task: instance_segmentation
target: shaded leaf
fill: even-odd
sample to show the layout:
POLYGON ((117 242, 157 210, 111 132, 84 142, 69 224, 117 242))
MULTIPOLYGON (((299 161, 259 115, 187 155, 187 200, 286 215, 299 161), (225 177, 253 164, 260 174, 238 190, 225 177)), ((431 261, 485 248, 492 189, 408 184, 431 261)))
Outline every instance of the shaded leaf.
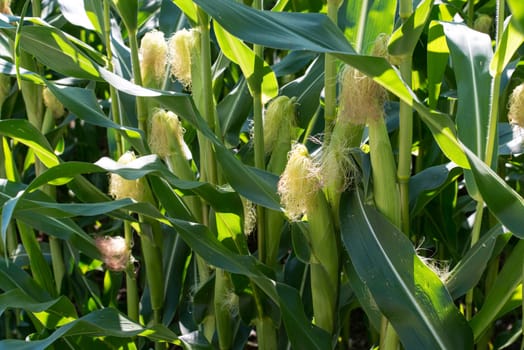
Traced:
POLYGON ((466 153, 470 162, 472 173, 481 196, 494 216, 515 235, 523 240, 524 237, 524 229, 521 218, 524 217, 524 199, 502 179, 489 167, 470 151, 466 149, 466 153))
POLYGON ((510 256, 506 259, 505 264, 499 273, 496 279, 493 283, 486 297, 482 306, 476 315, 470 321, 471 328, 473 329, 475 340, 478 340, 482 335, 496 319, 499 313, 513 294, 515 290, 522 281, 522 258, 524 255, 524 240, 520 240, 513 249, 510 256))
POLYGON ((280 305, 284 322, 289 339, 294 349, 315 349, 322 350, 331 348, 331 336, 325 331, 311 324, 304 311, 300 296, 297 290, 284 284, 279 283, 277 286, 277 291, 281 300, 280 305))
POLYGON ((472 247, 468 251, 455 266, 446 279, 446 285, 453 299, 457 299, 465 294, 476 285, 479 281, 486 268, 487 264, 491 257, 497 238, 504 233, 502 225, 497 225, 482 236, 480 240, 472 247))
POLYGON ((456 308, 445 287, 437 276, 420 260, 408 238, 373 208, 364 204, 359 193, 346 194, 342 202, 340 216, 343 242, 358 274, 369 289, 383 314, 387 317, 397 332, 404 347, 416 349, 473 349, 473 344, 471 331, 465 319, 456 308))

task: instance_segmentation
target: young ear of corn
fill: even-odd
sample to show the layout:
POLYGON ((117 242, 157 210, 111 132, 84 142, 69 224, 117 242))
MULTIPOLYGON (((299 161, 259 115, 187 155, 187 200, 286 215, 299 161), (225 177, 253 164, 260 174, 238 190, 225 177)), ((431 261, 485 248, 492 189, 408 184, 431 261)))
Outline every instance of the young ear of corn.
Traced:
POLYGON ((330 333, 334 332, 336 316, 336 309, 338 294, 339 266, 339 256, 337 238, 334 223, 329 206, 321 187, 317 166, 311 158, 305 146, 301 144, 295 144, 289 155, 288 162, 279 182, 279 193, 284 207, 289 218, 293 220, 297 220, 306 213, 309 224, 308 239, 311 245, 311 286, 314 318, 317 325, 330 333))

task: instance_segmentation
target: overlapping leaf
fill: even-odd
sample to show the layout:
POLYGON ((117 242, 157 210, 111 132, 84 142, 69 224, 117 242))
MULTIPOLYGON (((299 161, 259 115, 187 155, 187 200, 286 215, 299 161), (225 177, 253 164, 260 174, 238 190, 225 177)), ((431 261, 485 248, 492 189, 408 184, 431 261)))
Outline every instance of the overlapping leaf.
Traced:
POLYGON ((342 240, 360 278, 368 287, 380 309, 394 327, 405 347, 411 349, 473 349, 472 333, 465 319, 456 308, 443 283, 418 257, 409 239, 373 208, 364 204, 360 194, 355 191, 343 199, 340 213, 342 240))

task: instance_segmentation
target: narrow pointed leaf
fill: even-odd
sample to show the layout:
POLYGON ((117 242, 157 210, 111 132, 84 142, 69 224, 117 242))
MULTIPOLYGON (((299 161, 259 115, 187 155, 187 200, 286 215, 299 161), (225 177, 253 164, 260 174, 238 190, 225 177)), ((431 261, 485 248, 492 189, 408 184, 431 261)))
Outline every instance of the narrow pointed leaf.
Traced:
MULTIPOLYGON (((458 137, 469 149, 482 159, 485 157, 489 122, 491 77, 489 71, 489 64, 493 55, 490 36, 471 29, 463 24, 441 22, 452 59, 454 71, 458 86, 458 108, 456 118, 458 137)), ((477 197, 477 188, 470 172, 466 171, 465 175, 469 193, 473 197, 477 197)))
POLYGON ((514 21, 510 21, 504 30, 500 42, 497 46, 493 59, 490 64, 490 74, 493 76, 497 75, 501 75, 504 70, 511 60, 516 52, 521 46, 524 42, 524 31, 519 31, 516 27, 514 21))
POLYGON ((63 33, 54 27, 46 26, 24 26, 21 32, 21 39, 20 44, 22 49, 33 55, 38 60, 50 68, 65 75, 70 76, 87 79, 100 80, 100 76, 93 61, 75 46, 71 42, 63 33))
POLYGON ((9 137, 22 143, 31 148, 46 167, 50 168, 60 163, 57 157, 54 153, 46 138, 32 125, 27 120, 17 119, 8 119, 6 120, 0 120, 0 135, 9 137))
POLYGON ((241 41, 224 30, 216 21, 214 27, 216 37, 223 54, 229 59, 239 65, 248 83, 252 96, 255 91, 260 90, 263 105, 267 102, 278 94, 278 83, 274 73, 267 63, 246 45, 241 41))
POLYGON ((524 34, 524 4, 522 1, 518 0, 507 0, 507 3, 510 8, 511 12, 513 16, 512 21, 520 32, 524 34))
POLYGON ((510 231, 519 238, 524 239, 524 226, 521 218, 524 217, 524 199, 490 168, 470 151, 465 150, 471 165, 471 171, 482 198, 495 217, 510 231))
POLYGON ((431 21, 429 26, 427 47, 428 83, 428 104, 430 108, 436 108, 445 71, 447 66, 449 55, 449 51, 442 27, 438 21, 431 21))
POLYGON ((388 47, 388 50, 391 55, 398 56, 411 56, 426 24, 432 9, 434 1, 432 0, 423 0, 411 15, 391 36, 390 43, 388 47))
POLYGON ((382 312, 389 320, 397 332, 404 347, 410 349, 473 349, 472 333, 465 319, 456 308, 443 283, 418 257, 409 239, 372 207, 365 205, 359 193, 346 194, 341 207, 341 221, 342 239, 358 274, 369 289, 382 312))
POLYGON ((491 258, 494 247, 497 239, 500 235, 504 234, 504 228, 499 224, 484 234, 478 242, 472 247, 468 251, 457 264, 446 279, 446 285, 453 299, 457 299, 465 294, 477 284, 485 270, 488 262, 491 258))
POLYGON ((306 316, 304 310, 300 296, 297 290, 287 285, 279 283, 277 286, 277 291, 281 299, 280 304, 288 337, 294 349, 302 349, 306 350, 313 349, 321 350, 331 348, 331 336, 325 331, 313 325, 306 316))
POLYGON ((34 313, 34 316, 40 320, 44 326, 50 329, 54 329, 56 327, 72 321, 77 318, 75 307, 70 300, 63 296, 49 301, 44 302, 38 301, 32 298, 19 289, 14 289, 0 295, 0 315, 4 312, 5 308, 16 308, 25 310, 34 313))
POLYGON ((515 290, 522 281, 522 258, 524 255, 524 240, 520 240, 513 249, 510 256, 506 259, 504 267, 502 268, 488 293, 480 310, 472 319, 470 323, 474 333, 475 341, 482 335, 495 320, 500 312, 512 295, 515 290))
POLYGON ((44 349, 50 346, 60 338, 65 337, 79 336, 80 335, 93 337, 100 336, 109 336, 121 338, 130 338, 134 336, 138 336, 147 337, 154 340, 162 340, 172 342, 177 339, 176 335, 166 328, 156 328, 158 329, 146 328, 138 324, 131 321, 114 309, 110 308, 106 308, 100 310, 94 311, 83 317, 67 324, 61 327, 45 339, 28 342, 24 340, 6 340, 0 341, 0 350, 21 350, 44 349))
POLYGON ((137 30, 138 20, 138 0, 111 0, 118 13, 121 17, 128 31, 133 32, 137 30))

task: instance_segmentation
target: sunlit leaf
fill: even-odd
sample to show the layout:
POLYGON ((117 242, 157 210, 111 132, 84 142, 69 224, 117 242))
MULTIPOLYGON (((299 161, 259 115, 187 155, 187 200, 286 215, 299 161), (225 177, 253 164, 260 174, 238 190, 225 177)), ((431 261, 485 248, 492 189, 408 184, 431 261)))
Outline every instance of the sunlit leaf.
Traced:
POLYGON ((474 316, 470 322, 471 328, 473 329, 475 340, 478 340, 482 335, 495 320, 497 316, 518 286, 522 281, 522 268, 514 268, 517 266, 522 266, 522 256, 524 256, 524 240, 520 240, 513 249, 510 256, 505 260, 505 264, 495 280, 486 296, 483 304, 478 313, 474 316))
MULTIPOLYGON (((458 136, 465 145, 478 156, 483 159, 486 153, 486 143, 489 125, 490 105, 490 95, 491 77, 489 73, 489 63, 493 55, 490 36, 471 29, 463 24, 441 22, 449 47, 456 79, 459 99, 456 119, 458 136)), ((470 172, 466 171, 465 176, 469 194, 473 197, 479 199, 475 183, 470 172)))
POLYGON ((239 65, 243 73, 246 78, 252 94, 261 88, 262 103, 264 104, 274 97, 278 94, 278 84, 274 73, 266 62, 262 58, 257 56, 250 48, 238 39, 227 32, 220 25, 215 22, 214 26, 215 34, 222 51, 227 58, 239 65))
POLYGON ((424 0, 419 5, 411 15, 391 36, 388 50, 391 55, 398 56, 411 56, 429 17, 433 6, 434 1, 430 0, 424 0))
POLYGON ((345 24, 344 34, 353 45, 356 51, 360 53, 366 54, 370 53, 377 38, 381 34, 385 34, 389 35, 393 30, 395 19, 395 14, 397 5, 397 1, 385 0, 376 0, 372 1, 348 1, 343 9, 344 13, 343 20, 345 24))
POLYGON ((490 64, 490 74, 493 76, 502 74, 503 71, 509 63, 518 49, 524 42, 524 31, 517 30, 516 26, 514 21, 510 21, 505 28, 500 41, 497 47, 493 58, 490 64))

